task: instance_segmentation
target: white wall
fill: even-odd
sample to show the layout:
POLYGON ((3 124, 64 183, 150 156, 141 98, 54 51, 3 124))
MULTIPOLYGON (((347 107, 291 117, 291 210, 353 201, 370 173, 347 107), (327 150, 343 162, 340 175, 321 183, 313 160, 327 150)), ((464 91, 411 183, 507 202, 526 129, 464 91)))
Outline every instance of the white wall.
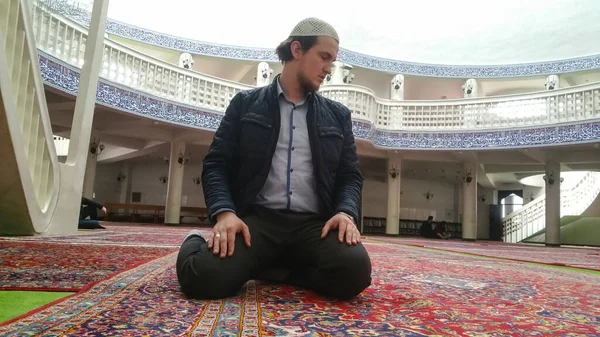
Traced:
MULTIPOLYGON (((426 210, 434 211, 436 215, 434 220, 454 222, 455 208, 454 184, 404 178, 402 178, 401 187, 402 192, 400 204, 401 209, 401 218, 407 218, 407 209, 426 210), (427 200, 424 195, 428 190, 434 194, 433 199, 427 200)), ((386 182, 371 180, 365 180, 363 190, 363 216, 370 217, 387 217, 387 195, 388 191, 386 182)))
POLYGON ((525 205, 533 200, 531 200, 531 195, 533 194, 534 199, 544 195, 545 191, 543 187, 527 186, 526 185, 523 189, 523 205, 525 205))
MULTIPOLYGON (((454 184, 403 178, 402 185, 401 208, 428 209, 436 212, 436 220, 454 221, 455 207, 454 184), (434 193, 434 198, 429 201, 422 195, 428 191, 434 193)), ((168 175, 168 165, 161 163, 151 164, 133 164, 131 178, 131 192, 142 192, 142 204, 164 205, 166 200, 167 184, 163 184, 158 180, 161 174, 168 175)), ((119 203, 121 184, 117 181, 117 177, 121 171, 121 163, 113 164, 98 164, 95 191, 97 200, 104 202, 119 203)), ((364 184, 363 195, 363 216, 387 217, 387 183, 367 179, 364 184)), ((195 185, 192 181, 193 177, 201 174, 201 164, 190 163, 185 168, 182 199, 182 206, 205 206, 204 198, 201 186, 195 185)))
POLYGON ((120 194, 121 184, 117 179, 121 170, 121 163, 116 163, 114 164, 106 164, 108 165, 97 164, 96 171, 96 176, 94 186, 94 199, 101 203, 118 203, 120 194))
POLYGON ((369 88, 374 91, 376 96, 382 98, 390 98, 390 91, 391 81, 395 74, 391 74, 380 72, 358 67, 354 67, 351 72, 355 74, 352 84, 357 85, 363 86, 369 88))
MULTIPOLYGON (((165 163, 158 163, 148 164, 132 164, 132 171, 131 178, 131 192, 141 192, 142 196, 140 204, 161 205, 165 205, 168 183, 163 184, 159 181, 159 177, 163 174, 168 176, 169 166, 165 163)), ((97 172, 95 190, 97 200, 104 203, 118 203, 119 201, 121 184, 117 181, 117 177, 122 168, 120 163, 97 165, 97 172)), ((193 177, 201 175, 202 165, 199 163, 190 163, 185 167, 182 191, 182 206, 204 207, 205 203, 202 188, 193 183, 193 177)))
POLYGON ((434 78, 414 76, 405 76, 405 89, 404 96, 405 100, 442 100, 444 95, 447 99, 460 99, 464 97, 462 86, 465 83, 463 79, 434 78))
MULTIPOLYGON (((435 212, 435 221, 461 222, 462 204, 462 184, 456 184, 442 182, 402 178, 401 187, 403 193, 401 197, 402 218, 410 218, 408 210, 413 210, 413 214, 419 214, 425 211, 435 212), (427 200, 424 195, 428 190, 435 195, 431 200, 427 200)), ((159 161, 151 164, 132 164, 131 183, 131 192, 142 192, 141 204, 161 205, 165 204, 167 189, 167 184, 162 184, 159 180, 159 176, 163 174, 168 176, 168 165, 159 161)), ((126 186, 117 181, 118 174, 123 172, 121 162, 112 164, 98 164, 95 189, 96 199, 103 203, 119 203, 121 186, 126 186)), ((387 182, 366 179, 364 183, 363 194, 363 216, 372 217, 387 217, 387 182)), ((185 168, 182 198, 182 206, 204 207, 205 203, 202 188, 193 183, 193 177, 201 175, 202 163, 190 163, 185 168)), ((489 206, 493 201, 493 191, 480 188, 478 194, 478 238, 483 239, 489 238, 489 206), (480 198, 482 193, 485 197, 485 203, 480 198)))
POLYGON ((481 186, 478 186, 478 190, 477 221, 478 225, 477 234, 477 239, 489 239, 490 235, 489 214, 489 207, 493 202, 493 198, 494 190, 482 188, 481 186), (482 200, 485 199, 485 201, 482 200))

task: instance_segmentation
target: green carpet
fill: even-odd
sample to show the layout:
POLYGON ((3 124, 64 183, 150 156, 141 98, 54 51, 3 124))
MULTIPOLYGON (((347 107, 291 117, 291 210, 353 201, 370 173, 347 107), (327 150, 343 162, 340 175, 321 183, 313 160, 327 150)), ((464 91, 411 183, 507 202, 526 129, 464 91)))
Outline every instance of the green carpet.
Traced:
POLYGON ((0 312, 0 323, 2 323, 59 299, 72 294, 67 292, 46 292, 24 291, 0 291, 0 312))

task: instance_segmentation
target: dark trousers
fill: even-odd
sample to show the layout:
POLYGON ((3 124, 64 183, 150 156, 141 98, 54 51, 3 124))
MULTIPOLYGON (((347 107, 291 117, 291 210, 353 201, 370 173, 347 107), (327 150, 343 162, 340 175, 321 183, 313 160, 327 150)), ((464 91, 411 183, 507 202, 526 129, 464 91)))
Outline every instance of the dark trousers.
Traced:
POLYGON ((86 207, 81 207, 80 214, 80 220, 83 220, 89 217, 91 221, 92 220, 98 220, 98 212, 96 208, 92 206, 84 206, 86 207))
POLYGON ((198 236, 190 236, 182 243, 177 260, 177 277, 183 293, 192 298, 209 299, 222 298, 235 295, 249 279, 259 279, 263 272, 276 268, 286 268, 290 274, 281 282, 312 290, 324 296, 340 299, 349 299, 359 294, 371 284, 371 262, 367 252, 362 244, 352 246, 339 242, 337 230, 330 232, 324 240, 320 238, 325 221, 314 215, 275 211, 257 207, 250 215, 242 218, 249 228, 251 236, 251 247, 246 247, 241 234, 236 235, 234 255, 221 258, 208 249, 205 239, 198 236))
POLYGON ((88 205, 89 206, 81 207, 78 228, 81 229, 95 229, 100 227, 100 224, 98 220, 98 214, 97 210, 94 206, 88 205), (89 217, 89 220, 85 220, 89 217))

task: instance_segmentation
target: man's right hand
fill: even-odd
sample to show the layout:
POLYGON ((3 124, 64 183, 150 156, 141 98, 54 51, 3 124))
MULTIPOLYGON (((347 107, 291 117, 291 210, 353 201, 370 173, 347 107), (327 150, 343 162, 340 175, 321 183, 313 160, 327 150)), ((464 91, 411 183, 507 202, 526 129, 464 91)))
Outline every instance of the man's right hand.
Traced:
POLYGON ((233 212, 226 211, 217 215, 217 222, 212 231, 213 235, 208 238, 208 248, 213 250, 214 255, 218 255, 222 258, 233 255, 235 246, 235 240, 236 234, 241 232, 248 247, 251 245, 250 234, 248 226, 233 212))

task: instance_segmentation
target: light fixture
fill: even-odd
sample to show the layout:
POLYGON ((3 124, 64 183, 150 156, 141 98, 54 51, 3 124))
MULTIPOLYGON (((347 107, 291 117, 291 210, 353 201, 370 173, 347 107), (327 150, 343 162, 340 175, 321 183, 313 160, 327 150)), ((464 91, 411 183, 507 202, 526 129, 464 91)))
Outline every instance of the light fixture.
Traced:
POLYGON ((389 174, 392 179, 395 179, 399 177, 400 173, 399 169, 394 166, 390 169, 389 174))
POLYGON ((125 180, 126 179, 126 175, 122 174, 124 173, 119 173, 117 177, 117 181, 121 182, 125 180))
POLYGON ((168 179, 169 178, 165 175, 163 174, 159 177, 159 181, 163 184, 167 183, 168 179))
POLYGON ((193 183, 198 186, 201 184, 201 180, 200 176, 196 176, 192 178, 193 183))
MULTIPOLYGON (((554 172, 550 172, 549 174, 543 176, 544 182, 545 180, 548 185, 553 185, 555 182, 554 172)), ((562 178, 561 176, 559 180, 561 184, 564 180, 563 176, 562 178)))
POLYGON ((105 148, 105 146, 104 145, 100 143, 100 139, 97 140, 97 142, 95 138, 94 141, 90 144, 90 148, 89 150, 93 157, 95 158, 100 155, 105 148))
POLYGON ((473 176, 471 172, 469 171, 467 171, 465 175, 463 177, 463 181, 467 183, 468 184, 472 182, 473 180, 473 176))
POLYGON ((434 195, 432 192, 429 191, 424 194, 424 195, 427 200, 429 200, 433 199, 434 195))
POLYGON ((177 162, 182 166, 186 165, 190 160, 190 156, 189 154, 185 154, 180 151, 179 155, 178 156, 177 162))

